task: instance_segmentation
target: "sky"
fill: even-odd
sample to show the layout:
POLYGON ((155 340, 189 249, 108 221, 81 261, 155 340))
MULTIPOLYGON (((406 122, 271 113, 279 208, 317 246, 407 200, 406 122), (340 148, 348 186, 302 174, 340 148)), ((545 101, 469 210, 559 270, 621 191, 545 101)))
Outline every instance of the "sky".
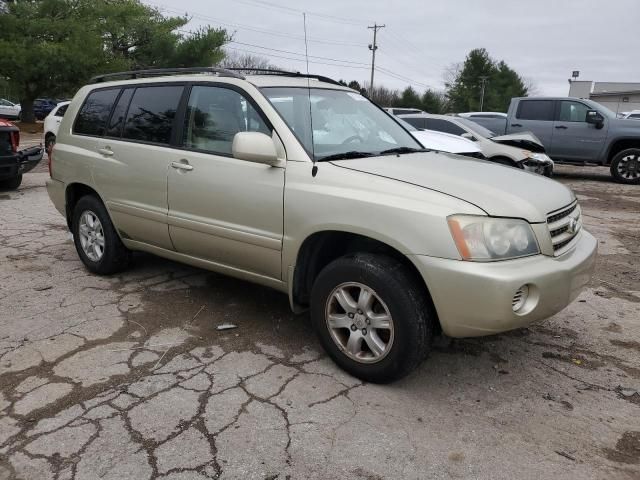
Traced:
POLYGON ((186 31, 208 25, 225 28, 234 37, 228 48, 236 52, 262 56, 283 69, 306 72, 303 11, 306 18, 310 72, 338 79, 355 80, 368 83, 371 69, 371 52, 368 47, 373 41, 373 30, 366 28, 377 23, 387 26, 379 30, 374 84, 396 89, 411 85, 420 92, 428 88, 444 90, 444 72, 453 64, 463 61, 470 50, 484 46, 493 59, 505 61, 532 85, 537 95, 567 95, 572 70, 580 70, 580 80, 631 82, 640 82, 640 0, 438 0, 315 0, 142 0, 148 4, 157 7, 167 15, 188 15, 191 19, 186 31))

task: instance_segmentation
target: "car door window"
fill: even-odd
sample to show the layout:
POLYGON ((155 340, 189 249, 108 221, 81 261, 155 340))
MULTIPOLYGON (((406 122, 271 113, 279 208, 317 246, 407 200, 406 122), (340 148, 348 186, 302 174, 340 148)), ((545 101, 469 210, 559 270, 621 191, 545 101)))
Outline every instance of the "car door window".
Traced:
POLYGON ((554 100, 522 100, 519 104, 516 116, 517 119, 524 120, 553 121, 554 115, 554 100))
POLYGON ((126 118, 122 137, 129 140, 164 145, 170 144, 174 121, 180 100, 184 89, 183 85, 171 85, 169 86, 153 86, 137 88, 131 101, 126 118))
POLYGON ((586 122, 586 115, 590 108, 584 104, 580 102, 570 101, 560 101, 560 110, 559 114, 558 121, 569 122, 586 122))
POLYGON ((68 105, 64 105, 64 106, 59 107, 55 114, 55 116, 59 117, 63 117, 66 112, 68 105))
POLYGON ((421 118, 406 118, 406 117, 402 119, 414 127, 419 129, 423 129, 426 128, 425 125, 425 119, 421 118))
POLYGON ((427 121, 427 129, 455 135, 461 135, 466 132, 464 129, 452 122, 446 120, 429 118, 427 121))
POLYGON ((107 89, 105 90, 98 90, 89 94, 82 107, 75 121, 74 130, 75 134, 95 136, 103 136, 105 132, 105 128, 113 105, 121 89, 107 89))
POLYGON ((123 90, 111 115, 105 136, 116 138, 120 138, 122 134, 122 130, 124 125, 128 107, 134 92, 135 88, 128 88, 123 90))
POLYGON ((212 153, 231 156, 234 136, 240 132, 260 132, 271 136, 271 130, 256 109, 241 93, 228 88, 204 86, 194 86, 191 91, 183 131, 183 146, 187 148, 212 153))

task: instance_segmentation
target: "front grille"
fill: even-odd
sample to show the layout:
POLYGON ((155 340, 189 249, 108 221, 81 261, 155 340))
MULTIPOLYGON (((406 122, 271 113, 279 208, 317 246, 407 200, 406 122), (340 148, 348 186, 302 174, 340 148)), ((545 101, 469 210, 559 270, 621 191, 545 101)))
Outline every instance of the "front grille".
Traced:
POLYGON ((581 210, 577 202, 576 200, 573 203, 557 211, 551 212, 547 218, 547 223, 555 255, 560 255, 566 252, 572 245, 582 227, 581 210))

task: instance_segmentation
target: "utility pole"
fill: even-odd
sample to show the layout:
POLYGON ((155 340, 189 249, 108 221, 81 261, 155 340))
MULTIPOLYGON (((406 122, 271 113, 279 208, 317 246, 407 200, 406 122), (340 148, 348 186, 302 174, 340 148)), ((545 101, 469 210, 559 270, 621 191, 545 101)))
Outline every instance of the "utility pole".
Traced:
POLYGON ((371 71, 370 86, 370 90, 369 94, 371 98, 373 95, 374 76, 375 66, 375 62, 376 50, 378 49, 377 42, 377 31, 382 28, 386 28, 386 25, 378 25, 374 22, 374 26, 368 26, 367 29, 373 29, 373 44, 369 44, 369 48, 372 52, 372 62, 371 71))
POLYGON ((483 110, 484 99, 485 93, 485 88, 487 81, 489 78, 489 76, 480 76, 481 84, 482 88, 481 91, 480 108, 480 112, 484 111, 483 110))

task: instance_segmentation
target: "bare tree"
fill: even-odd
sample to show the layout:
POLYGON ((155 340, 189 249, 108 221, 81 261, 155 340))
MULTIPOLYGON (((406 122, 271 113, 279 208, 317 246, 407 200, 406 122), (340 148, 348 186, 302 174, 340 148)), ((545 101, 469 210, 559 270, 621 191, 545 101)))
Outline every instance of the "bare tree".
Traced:
POLYGON ((527 96, 536 96, 540 95, 540 92, 538 87, 533 79, 524 77, 523 79, 527 92, 527 96))
MULTIPOLYGON (((383 86, 374 86, 372 94, 369 97, 372 101, 383 107, 390 107, 395 105, 399 102, 400 95, 399 91, 390 89, 383 86)), ((362 85, 366 92, 370 92, 369 86, 366 82, 362 85)))
POLYGON ((459 77, 463 67, 463 62, 457 62, 449 65, 444 71, 443 76, 444 83, 447 89, 451 88, 456 82, 459 77))
POLYGON ((219 64, 220 67, 227 68, 252 69, 277 69, 278 67, 274 65, 266 58, 249 54, 243 54, 233 51, 225 50, 225 57, 219 64))

